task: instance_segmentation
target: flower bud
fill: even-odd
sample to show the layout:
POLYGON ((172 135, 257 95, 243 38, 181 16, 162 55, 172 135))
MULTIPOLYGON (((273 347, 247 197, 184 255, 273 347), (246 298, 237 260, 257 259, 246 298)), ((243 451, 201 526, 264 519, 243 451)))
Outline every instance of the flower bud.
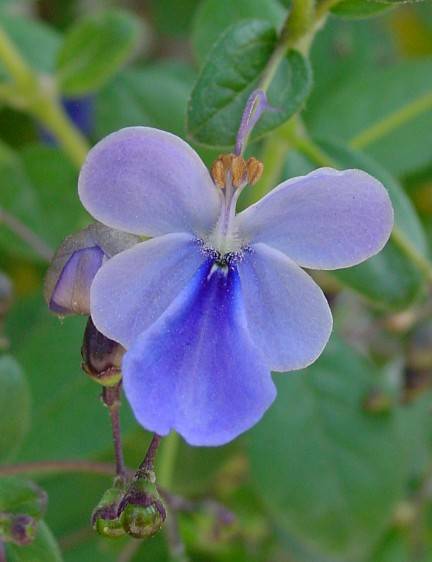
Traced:
POLYGON ((119 507, 119 513, 124 530, 131 536, 135 538, 149 538, 156 534, 162 527, 166 517, 166 511, 158 492, 155 482, 155 477, 153 472, 147 472, 140 475, 133 481, 119 507))
POLYGON ((8 277, 2 273, 0 273, 0 319, 3 319, 10 307, 12 303, 13 297, 13 291, 12 284, 8 277))
POLYGON ((36 534, 37 524, 36 520, 29 515, 25 514, 0 513, 0 539, 4 542, 11 542, 18 545, 26 545, 31 543, 34 539, 36 534))
POLYGON ((124 495, 125 491, 122 480, 117 480, 112 487, 105 491, 99 503, 93 512, 91 519, 92 527, 99 535, 112 538, 124 536, 125 532, 118 516, 118 507, 124 495))
POLYGON ((83 361, 82 366, 83 370, 93 379, 104 386, 112 386, 117 384, 121 378, 121 362, 124 352, 124 348, 118 343, 108 338, 98 331, 94 325, 90 316, 85 330, 81 352, 83 361))
POLYGON ((60 246, 54 256, 45 278, 44 295, 50 310, 60 315, 75 314, 90 314, 90 287, 97 272, 104 262, 116 254, 134 245, 139 241, 138 237, 112 229, 98 223, 96 223, 66 238, 60 246))

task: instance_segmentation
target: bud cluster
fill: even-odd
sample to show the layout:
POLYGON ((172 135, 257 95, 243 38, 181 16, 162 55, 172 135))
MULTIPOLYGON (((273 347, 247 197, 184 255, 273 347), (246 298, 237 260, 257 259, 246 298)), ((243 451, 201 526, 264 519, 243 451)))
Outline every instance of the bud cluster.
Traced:
POLYGON ((123 479, 119 478, 115 481, 113 486, 106 491, 92 514, 92 526, 100 535, 114 538, 127 534, 135 538, 142 539, 151 537, 157 533, 162 527, 166 517, 166 511, 157 489, 154 471, 139 471, 131 483, 127 486, 123 479))

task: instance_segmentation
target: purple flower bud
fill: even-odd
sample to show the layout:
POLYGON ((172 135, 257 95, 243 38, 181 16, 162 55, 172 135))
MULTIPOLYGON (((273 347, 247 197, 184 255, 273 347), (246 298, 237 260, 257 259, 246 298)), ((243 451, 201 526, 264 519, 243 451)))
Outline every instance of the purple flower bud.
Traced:
POLYGON ((5 542, 10 542, 21 546, 30 544, 34 539, 36 534, 37 522, 34 518, 26 514, 22 514, 0 513, 0 538, 5 542))
POLYGON ((90 287, 97 272, 105 261, 120 252, 131 247, 139 241, 138 237, 118 231, 96 223, 66 238, 58 249, 47 272, 45 280, 44 295, 50 310, 60 315, 75 314, 90 314, 90 287))
POLYGON ((122 480, 117 480, 112 487, 105 491, 101 499, 92 514, 91 521, 93 529, 100 535, 113 538, 125 535, 125 531, 117 514, 119 504, 125 493, 124 484, 122 480))
POLYGON ((104 386, 112 386, 118 383, 121 378, 121 362, 124 352, 124 348, 118 343, 108 338, 98 331, 94 325, 91 316, 88 320, 84 335, 83 344, 81 350, 81 354, 83 359, 82 368, 89 376, 104 386))
POLYGON ((4 274, 0 272, 0 318, 3 318, 8 311, 12 303, 13 297, 13 291, 12 284, 8 277, 4 274))

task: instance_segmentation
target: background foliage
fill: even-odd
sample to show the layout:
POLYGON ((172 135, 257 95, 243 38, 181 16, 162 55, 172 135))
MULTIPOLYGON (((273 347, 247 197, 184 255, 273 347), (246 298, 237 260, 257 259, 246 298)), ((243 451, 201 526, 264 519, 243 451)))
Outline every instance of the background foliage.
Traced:
MULTIPOLYGON (((192 449, 180 443, 171 475, 161 459, 160 473, 171 491, 197 501, 197 508, 178 517, 189 560, 209 562, 432 562, 432 302, 431 298, 432 174, 432 3, 404 3, 388 0, 317 0, 318 9, 331 8, 331 15, 314 38, 300 35, 268 76, 267 69, 291 0, 160 0, 108 2, 0 0, 0 26, 38 80, 34 83, 23 73, 14 76, 4 57, 4 41, 0 35, 0 267, 4 273, 0 278, 0 512, 29 514, 38 523, 34 541, 26 547, 6 541, 0 552, 10 562, 163 562, 177 560, 163 532, 148 542, 103 539, 95 535, 88 524, 91 511, 110 482, 109 476, 71 467, 56 468, 46 461, 113 461, 108 417, 98 399, 100 389, 80 371, 80 348, 84 326, 83 318, 69 318, 61 323, 49 314, 41 296, 43 276, 51 252, 67 234, 89 223, 76 194, 77 169, 88 144, 121 127, 140 124, 163 128, 187 138, 209 164, 222 148, 232 147, 244 102, 265 75, 270 103, 280 111, 266 114, 255 130, 249 152, 265 161, 265 177, 244 197, 244 206, 258 198, 282 178, 306 173, 319 166, 360 167, 380 178, 391 193, 397 224, 386 250, 364 264, 329 275, 315 274, 331 303, 336 322, 335 335, 322 357, 304 372, 275 376, 279 398, 260 424, 229 446, 216 449, 192 449), (233 525, 221 525, 210 499, 222 503, 237 516, 233 525), (59 98, 81 133, 65 129, 63 112, 54 109, 59 98), (48 493, 48 506, 41 501, 42 493, 28 478, 48 493), (25 462, 21 475, 10 477, 25 462)), ((123 403, 122 418, 127 464, 136 468, 150 440, 123 403)))

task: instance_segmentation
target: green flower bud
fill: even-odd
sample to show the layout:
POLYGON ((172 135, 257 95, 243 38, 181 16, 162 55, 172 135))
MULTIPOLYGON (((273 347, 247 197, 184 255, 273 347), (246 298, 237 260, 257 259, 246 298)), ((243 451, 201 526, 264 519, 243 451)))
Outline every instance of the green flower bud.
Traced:
POLYGON ((112 487, 105 491, 99 503, 93 512, 91 519, 93 529, 100 535, 106 537, 115 538, 120 537, 125 535, 125 531, 118 515, 118 507, 124 495, 125 491, 122 481, 118 480, 112 487))
POLYGON ((122 513, 121 519, 124 530, 132 537, 142 539, 151 537, 157 533, 162 528, 165 518, 165 512, 160 509, 155 503, 147 506, 128 504, 122 513))
POLYGON ((124 530, 132 537, 141 539, 151 537, 157 533, 163 526, 166 516, 166 511, 158 492, 155 482, 155 476, 153 472, 146 472, 138 475, 129 488, 119 507, 119 513, 124 530))

